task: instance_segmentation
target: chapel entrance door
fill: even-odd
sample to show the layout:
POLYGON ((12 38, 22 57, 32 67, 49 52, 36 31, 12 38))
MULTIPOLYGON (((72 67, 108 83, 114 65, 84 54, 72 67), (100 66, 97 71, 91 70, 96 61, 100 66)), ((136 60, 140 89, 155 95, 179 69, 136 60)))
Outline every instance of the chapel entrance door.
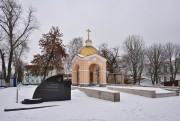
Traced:
POLYGON ((90 71, 90 84, 94 83, 93 82, 93 71, 90 71))

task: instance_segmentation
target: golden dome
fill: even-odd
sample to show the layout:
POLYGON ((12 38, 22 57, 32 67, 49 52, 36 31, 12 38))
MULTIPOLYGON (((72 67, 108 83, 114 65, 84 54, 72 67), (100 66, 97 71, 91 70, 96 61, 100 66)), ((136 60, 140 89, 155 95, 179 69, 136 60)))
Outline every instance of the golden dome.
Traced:
POLYGON ((84 47, 80 49, 79 54, 83 56, 88 56, 94 54, 99 54, 98 50, 92 46, 92 42, 89 38, 90 36, 89 33, 91 32, 88 28, 87 33, 88 31, 88 39, 85 41, 86 45, 85 47, 84 45, 84 47))
POLYGON ((84 56, 88 56, 94 54, 99 54, 98 50, 92 46, 83 46, 85 47, 81 48, 79 54, 83 55, 84 56))

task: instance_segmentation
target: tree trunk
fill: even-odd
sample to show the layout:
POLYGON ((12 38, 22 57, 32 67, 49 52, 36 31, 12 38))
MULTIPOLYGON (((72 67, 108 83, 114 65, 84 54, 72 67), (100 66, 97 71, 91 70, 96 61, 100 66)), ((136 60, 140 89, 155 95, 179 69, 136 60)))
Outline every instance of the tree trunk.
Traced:
POLYGON ((45 73, 44 73, 42 81, 44 81, 46 76, 47 70, 48 69, 45 69, 45 73))
POLYGON ((11 49, 9 57, 8 70, 7 74, 6 83, 10 83, 11 73, 11 67, 12 63, 13 51, 11 49))
POLYGON ((156 79, 155 78, 155 72, 154 75, 152 83, 154 85, 156 79))
POLYGON ((158 84, 158 75, 156 70, 155 79, 156 84, 158 84))
POLYGON ((2 63, 2 75, 5 80, 6 77, 6 71, 5 64, 4 53, 2 53, 1 49, 0 51, 2 63))
POLYGON ((6 82, 5 85, 6 87, 10 87, 10 85, 11 87, 10 82, 6 82))
POLYGON ((137 74, 135 70, 133 75, 134 83, 135 85, 137 81, 137 74))
POLYGON ((153 75, 151 71, 150 75, 152 83, 153 85, 153 75))
POLYGON ((141 78, 141 74, 143 73, 140 72, 138 80, 139 82, 139 86, 140 84, 141 78))
POLYGON ((154 80, 156 83, 157 85, 158 83, 158 68, 159 67, 155 66, 154 75, 154 80))

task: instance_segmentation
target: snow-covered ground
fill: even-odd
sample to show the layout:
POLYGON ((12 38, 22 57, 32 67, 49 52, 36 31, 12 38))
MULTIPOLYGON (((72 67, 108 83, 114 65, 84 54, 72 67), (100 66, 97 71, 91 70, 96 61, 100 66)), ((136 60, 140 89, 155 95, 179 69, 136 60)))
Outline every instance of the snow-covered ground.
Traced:
POLYGON ((0 89, 4 89, 4 87, 0 87, 0 89))
MULTIPOLYGON (((10 88, 0 89, 0 121, 180 121, 180 96, 173 97, 159 98, 148 98, 140 96, 124 93, 120 93, 121 102, 112 102, 88 97, 82 92, 77 89, 72 91, 72 100, 67 101, 45 102, 40 104, 28 105, 24 105, 20 103, 16 103, 16 88, 12 87, 10 88), (49 105, 60 105, 55 107, 49 107, 45 108, 20 111, 4 112, 4 108, 12 108, 17 107, 15 108, 24 107, 46 106, 49 105)), ((25 98, 31 98, 36 87, 37 86, 22 86, 19 91, 19 98, 21 102, 25 98)))

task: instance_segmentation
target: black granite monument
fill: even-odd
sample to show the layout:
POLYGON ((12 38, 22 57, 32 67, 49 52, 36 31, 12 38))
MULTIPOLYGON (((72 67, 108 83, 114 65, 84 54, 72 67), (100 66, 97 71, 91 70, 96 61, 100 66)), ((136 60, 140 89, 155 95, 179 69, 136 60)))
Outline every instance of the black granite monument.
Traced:
POLYGON ((63 75, 55 75, 57 76, 53 76, 48 78, 41 83, 36 89, 34 93, 33 98, 34 99, 40 98, 44 100, 42 101, 56 101, 71 100, 71 81, 67 80, 65 80, 63 79, 63 75))

